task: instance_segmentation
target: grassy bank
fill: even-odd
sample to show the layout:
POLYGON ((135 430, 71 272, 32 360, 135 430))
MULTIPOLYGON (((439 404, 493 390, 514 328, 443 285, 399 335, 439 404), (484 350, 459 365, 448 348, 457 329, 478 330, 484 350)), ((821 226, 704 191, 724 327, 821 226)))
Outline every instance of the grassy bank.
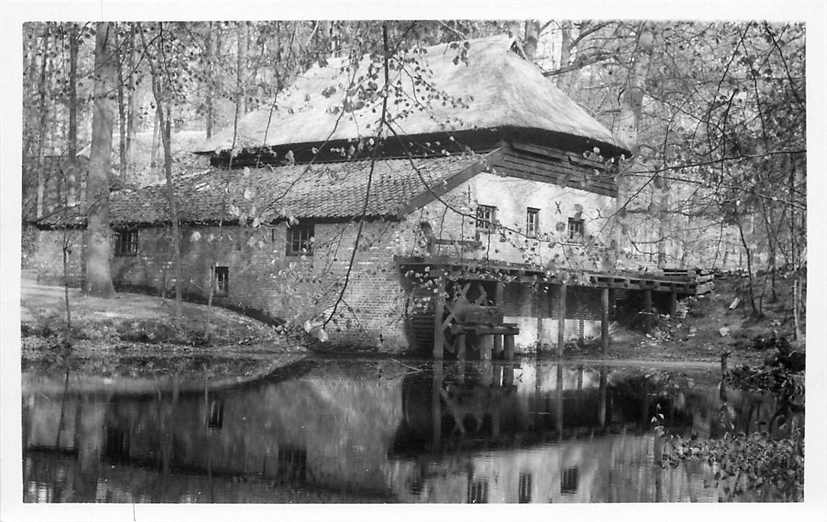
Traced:
POLYGON ((762 304, 762 315, 756 317, 747 301, 745 278, 735 275, 725 275, 716 278, 714 290, 706 295, 684 300, 681 307, 682 311, 675 317, 660 316, 652 320, 646 333, 640 330, 615 325, 611 336, 612 342, 607 353, 602 355, 599 341, 583 346, 570 346, 566 352, 567 357, 578 358, 602 358, 628 360, 674 361, 698 361, 719 362, 723 352, 730 352, 729 365, 742 364, 758 365, 767 355, 768 346, 755 340, 785 337, 795 349, 804 351, 804 340, 793 341, 793 324, 790 295, 792 290, 783 279, 777 283, 777 301, 771 302, 766 297, 762 304), (734 307, 730 307, 737 298, 739 303, 734 307))
POLYGON ((291 339, 274 327, 225 309, 190 303, 182 303, 181 318, 175 318, 175 302, 139 294, 119 293, 110 299, 85 296, 77 289, 68 290, 72 330, 67 330, 66 304, 63 287, 39 285, 24 279, 21 290, 21 328, 23 369, 44 372, 68 369, 75 372, 106 376, 148 377, 162 375, 183 375, 192 374, 222 376, 260 374, 305 352, 297 339, 291 339))

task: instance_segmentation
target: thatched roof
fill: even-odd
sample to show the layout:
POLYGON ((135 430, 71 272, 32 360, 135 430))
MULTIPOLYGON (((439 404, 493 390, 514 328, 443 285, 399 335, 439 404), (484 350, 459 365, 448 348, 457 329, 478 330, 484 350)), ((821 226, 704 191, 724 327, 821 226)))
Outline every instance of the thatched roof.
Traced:
MULTIPOLYGON (((391 83, 400 82, 402 94, 389 100, 389 113, 396 115, 407 109, 411 113, 395 122, 400 134, 413 135, 477 129, 512 127, 545 131, 583 138, 591 145, 607 144, 625 150, 625 146, 607 129, 561 91, 533 64, 511 50, 512 39, 503 36, 468 41, 467 62, 454 62, 460 51, 447 44, 428 47, 425 55, 419 55, 419 63, 430 69, 425 78, 437 91, 449 95, 459 106, 433 98, 422 111, 405 105, 415 99, 421 102, 429 93, 406 72, 392 71, 391 83)), ((370 61, 366 56, 356 73, 343 69, 344 59, 332 59, 325 68, 314 66, 296 81, 279 100, 268 127, 269 109, 251 113, 239 121, 236 148, 245 148, 342 140, 374 135, 378 118, 380 101, 340 115, 350 78, 366 75, 370 61)), ((231 149, 233 144, 233 128, 218 133, 196 151, 205 153, 231 149)), ((408 64, 405 69, 411 73, 416 64, 408 64)))
MULTIPOLYGON (((313 165, 297 165, 228 171, 215 169, 179 179, 176 194, 181 220, 188 223, 236 223, 240 214, 248 219, 256 218, 265 223, 292 217, 299 219, 344 220, 361 216, 369 173, 369 160, 313 165)), ((366 217, 399 217, 412 200, 430 193, 409 161, 397 159, 385 160, 376 160, 371 186, 371 194, 366 217)), ((151 225, 169 222, 166 185, 159 184, 138 189, 126 189, 111 193, 110 201, 110 225, 151 225)), ((440 190, 448 179, 481 162, 480 156, 473 155, 464 157, 457 156, 414 160, 429 187, 440 190)), ((58 210, 38 221, 40 228, 85 226, 85 216, 82 208, 77 206, 63 210, 58 210)))
MULTIPOLYGON (((171 142, 173 156, 177 156, 184 152, 188 152, 200 146, 204 139, 204 130, 183 130, 172 133, 171 142)), ((153 131, 140 131, 133 134, 132 149, 133 158, 137 163, 148 165, 152 154, 153 136, 153 131)), ((112 141, 112 166, 118 166, 119 158, 119 142, 120 136, 118 132, 113 132, 112 141)), ((91 143, 80 150, 76 155, 89 159, 91 152, 91 143)), ((158 136, 157 148, 159 157, 163 155, 163 147, 158 136)))

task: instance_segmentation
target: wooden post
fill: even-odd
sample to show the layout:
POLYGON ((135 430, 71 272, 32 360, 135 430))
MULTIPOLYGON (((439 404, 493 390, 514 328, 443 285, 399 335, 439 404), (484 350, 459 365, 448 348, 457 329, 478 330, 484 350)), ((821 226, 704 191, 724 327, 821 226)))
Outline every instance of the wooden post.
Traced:
POLYGON ((504 359, 508 361, 512 361, 514 357, 514 345, 515 347, 514 335, 508 334, 510 335, 504 335, 504 359))
POLYGON ((562 357, 565 343, 565 328, 566 306, 566 302, 567 286, 565 282, 559 286, 559 301, 558 336, 557 355, 562 357))
POLYGON ((644 292, 644 312, 648 314, 652 313, 652 290, 647 288, 644 292))
POLYGON ((480 360, 486 361, 490 361, 492 357, 492 351, 494 342, 493 339, 493 335, 489 334, 485 334, 480 336, 480 360))
POLYGON ((674 318, 677 314, 677 290, 673 287, 671 292, 670 301, 670 307, 669 312, 671 317, 674 318))
POLYGON ((602 305, 601 330, 602 351, 603 355, 607 352, 609 345, 609 287, 603 287, 601 297, 602 305))
POLYGON ((436 283, 436 292, 434 296, 434 321, 433 344, 433 359, 442 361, 444 348, 444 333, 442 325, 444 312, 444 300, 445 282, 441 272, 437 272, 435 281, 436 283))
POLYGON ((466 335, 464 332, 457 335, 457 361, 464 362, 466 358, 466 335))
POLYGON ((503 334, 493 334, 494 348, 494 357, 498 359, 503 358, 503 334))
POLYGON ((496 306, 502 310, 504 302, 504 295, 505 283, 501 282, 496 282, 495 298, 495 302, 496 306))

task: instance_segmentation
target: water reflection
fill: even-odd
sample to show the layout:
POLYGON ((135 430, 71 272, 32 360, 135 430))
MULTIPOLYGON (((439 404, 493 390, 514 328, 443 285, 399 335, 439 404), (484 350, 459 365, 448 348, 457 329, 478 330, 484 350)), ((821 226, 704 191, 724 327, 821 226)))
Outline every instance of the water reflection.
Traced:
POLYGON ((455 363, 415 366, 393 362, 304 362, 277 377, 216 390, 208 383, 177 383, 162 388, 113 394, 94 390, 74 392, 67 374, 63 391, 32 390, 23 396, 24 498, 27 502, 299 502, 395 501, 410 502, 601 502, 716 501, 719 497, 708 465, 696 462, 665 469, 655 465, 663 444, 651 429, 651 418, 659 413, 670 432, 707 437, 720 435, 730 422, 741 431, 764 429, 775 408, 772 399, 730 390, 723 394, 726 416, 720 415, 722 394, 714 373, 653 371, 640 368, 561 365, 536 361, 455 363))

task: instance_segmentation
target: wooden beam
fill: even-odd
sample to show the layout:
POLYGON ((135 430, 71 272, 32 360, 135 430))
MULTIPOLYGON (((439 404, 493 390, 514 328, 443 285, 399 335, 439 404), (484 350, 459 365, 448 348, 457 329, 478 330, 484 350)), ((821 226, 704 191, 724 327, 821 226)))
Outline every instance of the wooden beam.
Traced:
POLYGON ((567 285, 568 284, 564 283, 559 286, 559 293, 558 306, 559 310, 558 327, 558 334, 557 355, 562 357, 565 344, 565 329, 567 285))
POLYGON ((433 358, 436 360, 443 360, 444 344, 443 315, 444 311, 444 304, 445 281, 442 273, 437 272, 435 281, 436 283, 436 292, 434 296, 434 321, 433 344, 433 358))
POLYGON ((601 303, 602 307, 601 326, 601 344, 603 355, 607 352, 609 345, 609 305, 610 301, 609 296, 610 291, 608 287, 604 287, 601 292, 601 303))
POLYGON ((408 204, 399 210, 398 217, 403 217, 433 201, 436 197, 441 196, 447 193, 482 172, 488 170, 488 165, 496 163, 500 153, 499 148, 488 153, 481 159, 447 177, 441 183, 434 183, 430 190, 423 188, 422 192, 410 200, 408 204))
POLYGON ((648 314, 652 311, 652 289, 644 289, 644 312, 648 314))

